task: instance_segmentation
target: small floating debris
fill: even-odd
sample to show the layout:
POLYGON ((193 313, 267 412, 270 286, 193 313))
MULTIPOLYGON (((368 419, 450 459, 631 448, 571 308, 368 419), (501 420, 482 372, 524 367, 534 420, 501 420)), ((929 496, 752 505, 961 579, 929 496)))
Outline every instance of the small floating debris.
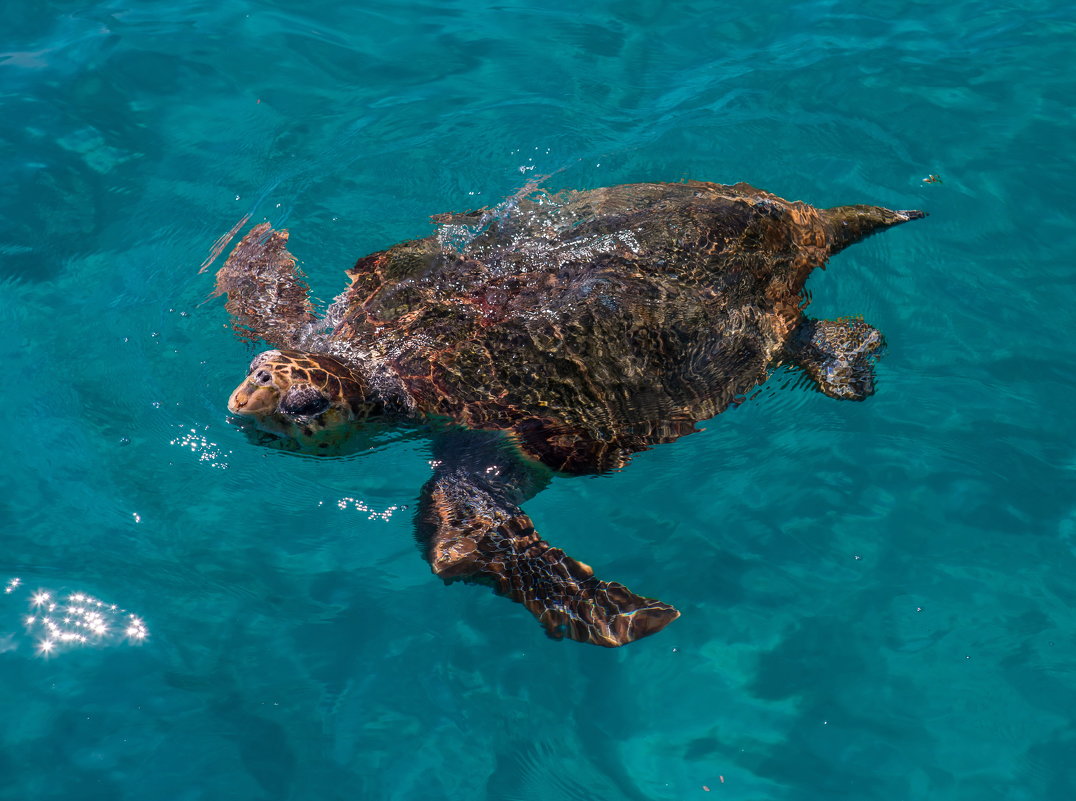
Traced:
POLYGON ((925 183, 938 184, 944 183, 943 182, 939 175, 934 174, 930 174, 921 180, 925 183))

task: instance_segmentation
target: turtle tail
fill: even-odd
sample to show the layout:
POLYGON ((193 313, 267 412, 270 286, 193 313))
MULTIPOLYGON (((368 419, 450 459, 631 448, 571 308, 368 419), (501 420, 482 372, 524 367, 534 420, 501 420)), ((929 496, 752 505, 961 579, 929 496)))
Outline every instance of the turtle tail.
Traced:
POLYGON ((830 254, 834 254, 876 232, 916 219, 927 217, 927 213, 919 210, 894 210, 868 205, 835 206, 821 211, 827 238, 830 254))

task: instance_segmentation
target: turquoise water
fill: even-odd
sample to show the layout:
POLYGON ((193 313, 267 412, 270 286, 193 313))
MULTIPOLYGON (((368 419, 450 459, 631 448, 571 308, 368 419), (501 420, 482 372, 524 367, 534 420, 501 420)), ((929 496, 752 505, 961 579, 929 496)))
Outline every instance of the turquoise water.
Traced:
POLYGON ((701 2, 347 4, 177 0, 171 2, 7 3, 0 38, 0 349, 7 445, 0 478, 0 752, 0 799, 630 799, 1041 801, 1076 797, 1076 428, 1073 424, 1076 226, 1072 221, 1074 13, 1072 4, 756 2, 747 7, 701 2), (428 214, 495 203, 541 175, 552 189, 690 177, 752 184, 818 205, 864 202, 928 210, 932 217, 860 243, 809 282, 817 317, 862 314, 889 338, 876 395, 861 405, 831 401, 778 374, 758 397, 709 423, 706 432, 641 455, 622 475, 558 481, 526 506, 547 539, 612 579, 676 605, 684 616, 656 636, 614 651, 548 640, 524 609, 475 586, 442 586, 415 551, 410 520, 430 453, 422 434, 375 426, 352 457, 316 460, 258 446, 228 421, 225 402, 249 360, 200 268, 217 239, 247 214, 285 226, 320 299, 333 297, 354 257, 429 231, 428 214), (41 651, 51 602, 87 640, 41 651))

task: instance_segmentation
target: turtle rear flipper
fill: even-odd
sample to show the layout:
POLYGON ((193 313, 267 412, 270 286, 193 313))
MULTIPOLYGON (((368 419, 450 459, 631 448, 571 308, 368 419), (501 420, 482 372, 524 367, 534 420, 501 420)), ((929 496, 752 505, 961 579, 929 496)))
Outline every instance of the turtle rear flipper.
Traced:
POLYGON ((566 638, 608 647, 617 647, 656 632, 680 615, 678 611, 661 601, 636 595, 620 583, 600 581, 589 567, 548 544, 537 533, 528 515, 504 497, 504 489, 478 475, 452 469, 438 472, 424 487, 418 522, 433 571, 448 582, 459 579, 492 585, 497 592, 525 605, 554 639, 566 638))
POLYGON ((804 319, 790 339, 787 348, 787 359, 805 370, 824 394, 837 399, 862 400, 875 392, 874 360, 885 343, 881 332, 859 319, 843 318, 835 321, 804 319))
POLYGON ((275 347, 292 348, 297 346, 305 328, 316 320, 308 295, 308 287, 293 257, 287 249, 288 234, 286 230, 275 230, 266 222, 254 227, 236 246, 216 276, 216 294, 227 294, 226 308, 232 316, 236 332, 246 340, 264 340, 275 347))

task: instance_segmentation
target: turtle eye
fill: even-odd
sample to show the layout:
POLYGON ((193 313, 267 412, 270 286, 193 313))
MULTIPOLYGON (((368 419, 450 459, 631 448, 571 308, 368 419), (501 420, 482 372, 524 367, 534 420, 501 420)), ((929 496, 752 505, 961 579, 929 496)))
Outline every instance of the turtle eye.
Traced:
POLYGON ((283 413, 291 415, 308 417, 317 415, 328 409, 330 405, 328 398, 320 391, 311 385, 299 385, 291 388, 286 392, 279 404, 279 410, 283 413))
POLYGON ((267 386, 272 383, 272 377, 268 370, 257 370, 251 378, 252 382, 259 386, 267 386))

